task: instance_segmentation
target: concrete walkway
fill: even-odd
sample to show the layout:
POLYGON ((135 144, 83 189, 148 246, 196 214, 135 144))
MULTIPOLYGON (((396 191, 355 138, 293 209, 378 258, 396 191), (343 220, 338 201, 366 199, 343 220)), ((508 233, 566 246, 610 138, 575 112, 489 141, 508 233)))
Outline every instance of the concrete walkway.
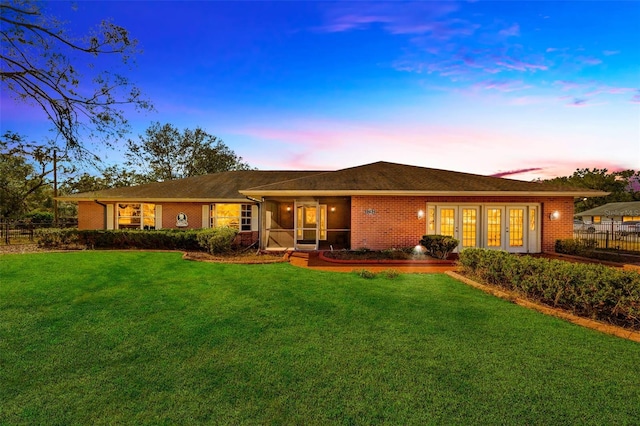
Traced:
POLYGON ((454 265, 430 265, 421 261, 402 263, 391 263, 387 264, 381 263, 376 263, 348 264, 331 262, 320 259, 317 252, 294 252, 289 255, 289 262, 294 266, 307 268, 317 270, 339 272, 351 272, 365 269, 372 272, 378 272, 388 270, 394 270, 403 273, 443 273, 447 271, 454 271, 458 268, 454 265))

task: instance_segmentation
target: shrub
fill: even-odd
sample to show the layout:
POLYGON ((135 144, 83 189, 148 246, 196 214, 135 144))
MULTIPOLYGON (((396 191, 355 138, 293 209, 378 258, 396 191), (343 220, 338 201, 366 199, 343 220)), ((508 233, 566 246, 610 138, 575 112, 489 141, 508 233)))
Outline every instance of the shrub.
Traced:
POLYGON ((385 278, 390 279, 394 279, 400 276, 400 272, 394 269, 387 269, 389 270, 384 270, 379 273, 379 275, 385 278))
POLYGON ((426 248, 427 253, 433 257, 440 259, 447 259, 450 254, 457 248, 459 241, 453 237, 441 235, 424 235, 420 241, 419 244, 426 248))
POLYGON ((362 270, 357 270, 353 272, 358 276, 362 278, 368 279, 372 279, 375 278, 376 274, 374 272, 364 269, 360 269, 362 270))
POLYGON ((235 238, 238 233, 237 229, 229 227, 218 227, 201 231, 197 236, 198 244, 204 249, 211 254, 225 254, 231 252, 234 247, 234 242, 235 238))
POLYGON ((191 230, 90 230, 64 229, 38 229, 35 234, 38 245, 42 247, 53 248, 73 248, 82 247, 92 249, 96 248, 115 249, 137 248, 141 249, 182 250, 201 250, 196 237, 199 231, 191 230))
POLYGON ((482 249, 465 249, 460 254, 458 262, 464 272, 485 283, 516 291, 532 299, 573 312, 578 315, 609 322, 634 329, 640 329, 640 273, 620 270, 596 264, 583 264, 514 255, 505 252, 482 249))
POLYGON ((555 247, 555 251, 558 253, 581 256, 587 255, 595 249, 597 245, 597 241, 593 239, 563 239, 561 240, 556 240, 555 247))

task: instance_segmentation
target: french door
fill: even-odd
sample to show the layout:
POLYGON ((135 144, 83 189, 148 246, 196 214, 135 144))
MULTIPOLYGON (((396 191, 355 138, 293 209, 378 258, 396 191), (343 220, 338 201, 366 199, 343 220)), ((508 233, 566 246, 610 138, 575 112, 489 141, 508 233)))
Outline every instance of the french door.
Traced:
MULTIPOLYGON (((530 234, 527 228, 530 222, 529 214, 536 215, 536 209, 531 209, 527 206, 485 206, 485 213, 484 226, 485 230, 484 247, 492 249, 499 249, 514 253, 524 253, 536 250, 530 250, 529 240, 533 239, 532 243, 537 240, 536 234, 530 234)), ((537 221, 537 217, 532 216, 530 220, 537 221)))
POLYGON ((435 207, 435 234, 454 236, 459 242, 458 250, 474 247, 479 247, 509 251, 514 253, 539 252, 539 209, 537 205, 498 205, 486 204, 484 205, 440 205, 435 207))
POLYGON ((457 250, 461 250, 465 248, 478 247, 479 243, 479 217, 480 210, 478 206, 441 206, 437 208, 436 223, 437 234, 450 236, 457 239, 460 242, 457 250))

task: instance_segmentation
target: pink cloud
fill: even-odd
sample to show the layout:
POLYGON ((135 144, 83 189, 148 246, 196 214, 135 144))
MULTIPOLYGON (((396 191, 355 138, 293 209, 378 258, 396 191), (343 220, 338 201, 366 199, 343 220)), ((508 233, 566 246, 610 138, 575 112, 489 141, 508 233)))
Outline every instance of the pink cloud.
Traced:
POLYGON ((604 50, 602 53, 606 56, 610 56, 615 55, 620 53, 620 51, 616 50, 617 51, 609 50, 604 50))
POLYGON ((495 90, 501 92, 511 92, 525 90, 531 88, 532 86, 524 84, 521 80, 514 81, 502 80, 489 80, 476 83, 472 87, 473 90, 495 90))

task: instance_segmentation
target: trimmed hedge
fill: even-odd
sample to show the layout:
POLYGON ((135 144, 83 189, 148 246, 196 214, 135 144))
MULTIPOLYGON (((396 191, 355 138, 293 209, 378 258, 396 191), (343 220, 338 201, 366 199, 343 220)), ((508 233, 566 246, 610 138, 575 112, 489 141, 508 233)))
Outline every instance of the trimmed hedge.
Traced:
POLYGON ((420 241, 419 244, 425 247, 427 253, 431 256, 440 259, 447 259, 450 254, 458 247, 459 241, 453 237, 441 235, 424 235, 420 241))
POLYGON ((188 230, 93 230, 53 229, 40 229, 36 231, 36 241, 40 247, 53 248, 72 248, 128 249, 132 248, 145 249, 174 250, 202 250, 197 238, 198 233, 203 231, 188 230))
POLYGON ((570 311, 577 315, 608 322, 631 329, 640 330, 640 273, 633 271, 626 271, 595 264, 579 264, 564 261, 513 255, 506 252, 481 249, 464 249, 458 257, 464 273, 485 283, 520 293, 531 299, 537 300, 543 303, 570 311))
POLYGON ((223 254, 230 253, 235 248, 234 241, 238 233, 237 229, 229 227, 218 227, 200 231, 197 235, 197 240, 200 246, 211 254, 223 254))

